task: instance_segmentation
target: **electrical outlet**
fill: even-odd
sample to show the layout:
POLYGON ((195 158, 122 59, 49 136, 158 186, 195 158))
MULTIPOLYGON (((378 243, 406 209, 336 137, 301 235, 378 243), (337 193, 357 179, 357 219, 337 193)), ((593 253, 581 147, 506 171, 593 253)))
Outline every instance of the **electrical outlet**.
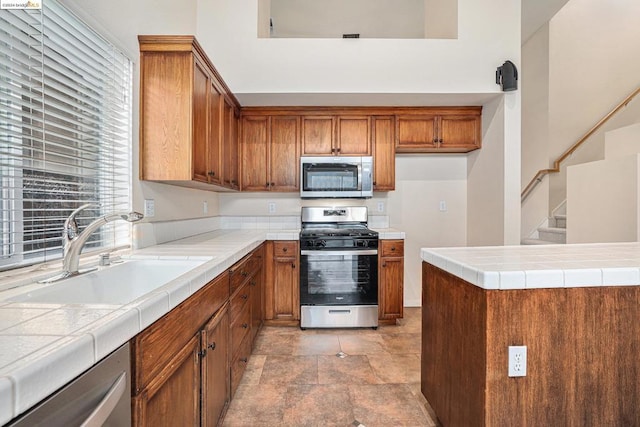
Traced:
POLYGON ((527 346, 509 346, 508 349, 509 360, 508 369, 508 377, 522 377, 526 376, 527 366, 527 346))
POLYGON ((384 203, 383 201, 379 201, 377 204, 377 211, 381 213, 384 212, 384 203))
POLYGON ((203 203, 203 213, 206 214, 208 213, 208 203, 209 202, 205 201, 203 203))
POLYGON ((145 199, 144 202, 144 211, 143 213, 145 218, 150 218, 155 216, 155 204, 154 199, 145 199))
POLYGON ((442 212, 446 212, 447 210, 447 206, 446 201, 440 201, 439 204, 439 210, 442 212))
POLYGON ((268 205, 268 212, 272 214, 275 213, 276 213, 276 206, 275 202, 269 202, 268 205))

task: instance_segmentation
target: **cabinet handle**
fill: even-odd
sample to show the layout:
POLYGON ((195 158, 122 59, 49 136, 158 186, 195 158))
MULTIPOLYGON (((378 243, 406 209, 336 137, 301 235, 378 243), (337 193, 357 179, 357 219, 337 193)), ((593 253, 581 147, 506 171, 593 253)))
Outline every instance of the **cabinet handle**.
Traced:
POLYGON ((336 150, 339 154, 341 152, 341 148, 337 148, 336 150))
POLYGON ((245 300, 246 300, 248 299, 248 295, 247 294, 243 294, 242 296, 241 294, 241 298, 245 300))
POLYGON ((268 181, 265 185, 265 187, 267 187, 268 188, 270 184, 268 181))
POLYGON ((396 249, 396 247, 391 247, 391 251, 395 251, 396 249))
POLYGON ((210 171, 209 170, 208 175, 213 177, 214 175, 215 177, 215 173, 214 171, 210 171))
POLYGON ((271 181, 270 186, 275 186, 275 184, 276 183, 272 182, 271 181))
POLYGON ((235 180, 231 180, 231 184, 236 185, 236 181, 235 180))
POLYGON ((247 323, 243 323, 242 326, 242 328, 246 329, 248 328, 248 324, 247 323))
POLYGON ((439 140, 439 143, 442 143, 443 141, 443 140, 441 137, 439 140))
POLYGON ((249 273, 246 271, 242 271, 241 274, 242 277, 247 277, 249 273))
POLYGON ((377 186, 377 182, 375 180, 373 183, 374 186, 377 186))
POLYGON ((217 343, 213 342, 207 346, 209 347, 208 348, 211 350, 215 350, 216 346, 216 344, 217 343))
POLYGON ((332 148, 331 151, 333 153, 335 153, 335 148, 332 148))
POLYGON ((438 138, 434 138, 433 141, 434 144, 437 144, 438 140, 438 138))
POLYGON ((248 358, 240 358, 239 361, 246 363, 248 362, 248 358))
POLYGON ((384 263, 383 262, 382 267, 386 267, 386 263, 384 263))
POLYGON ((255 280, 252 280, 250 283, 251 286, 255 286, 257 284, 255 280))
POLYGON ((295 264, 292 263, 291 266, 294 270, 296 268, 295 265, 295 264))
POLYGON ((286 253, 288 249, 289 248, 285 247, 281 250, 284 250, 282 251, 286 253))

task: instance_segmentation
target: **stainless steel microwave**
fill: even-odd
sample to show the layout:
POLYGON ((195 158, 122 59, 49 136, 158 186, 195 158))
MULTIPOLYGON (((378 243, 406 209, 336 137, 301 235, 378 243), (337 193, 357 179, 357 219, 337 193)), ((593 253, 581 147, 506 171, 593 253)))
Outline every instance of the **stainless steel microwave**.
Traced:
POLYGON ((373 160, 371 156, 361 157, 303 157, 301 159, 301 166, 300 193, 302 198, 371 198, 373 193, 373 160))

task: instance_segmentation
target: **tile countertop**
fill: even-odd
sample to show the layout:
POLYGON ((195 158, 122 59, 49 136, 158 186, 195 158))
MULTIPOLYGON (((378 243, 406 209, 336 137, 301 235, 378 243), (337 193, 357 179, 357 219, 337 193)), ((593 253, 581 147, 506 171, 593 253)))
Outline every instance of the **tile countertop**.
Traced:
MULTIPOLYGON (((213 259, 127 305, 45 304, 6 302, 8 291, 0 292, 0 426, 24 412, 96 363, 154 322, 235 263, 266 240, 299 240, 299 230, 219 230, 137 250, 131 253, 136 257, 155 259, 167 258, 176 259, 209 257, 213 259)), ((378 229, 381 239, 404 239, 404 233, 393 229, 378 229)))
POLYGON ((494 290, 576 287, 611 286, 631 286, 640 285, 640 243, 615 243, 548 245, 443 248, 421 248, 421 259, 483 289, 494 290))

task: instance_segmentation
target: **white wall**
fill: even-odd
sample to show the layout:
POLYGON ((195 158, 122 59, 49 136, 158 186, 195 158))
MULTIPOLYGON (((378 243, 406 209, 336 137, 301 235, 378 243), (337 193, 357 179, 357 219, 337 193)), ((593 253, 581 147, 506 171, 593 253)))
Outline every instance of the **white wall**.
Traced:
POLYGON ((638 241, 639 221, 638 200, 639 188, 640 155, 636 154, 577 165, 568 167, 567 192, 567 243, 631 242, 638 241))
MULTIPOLYGON (((574 143, 625 97, 640 85, 640 56, 636 54, 640 45, 640 3, 636 0, 570 0, 550 22, 549 65, 549 118, 550 162, 574 143)), ((566 196, 566 180, 561 177, 557 181, 551 180, 549 208, 553 210, 566 196)), ((603 158, 603 148, 600 143, 582 149, 581 159, 575 157, 569 164, 603 158)))
POLYGON ((520 103, 519 92, 510 92, 483 106, 483 142, 482 149, 472 152, 468 158, 468 211, 467 222, 469 246, 502 245, 512 245, 519 244, 520 219, 520 113, 520 103))
MULTIPOLYGON (((549 26, 544 24, 523 46, 522 69, 521 73, 522 79, 521 87, 522 91, 522 125, 521 188, 525 187, 539 170, 549 168, 549 90, 549 26)), ((522 204, 522 218, 521 237, 527 237, 548 217, 549 177, 540 182, 535 189, 522 204)))
POLYGON ((202 44, 233 91, 243 99, 243 94, 264 93, 466 93, 489 93, 498 91, 494 78, 495 69, 507 59, 520 63, 520 2, 506 2, 502 0, 459 0, 458 5, 458 40, 415 39, 411 40, 383 39, 257 39, 257 0, 198 0, 197 34, 202 44))
MULTIPOLYGON (((635 0, 571 0, 552 18, 548 26, 537 32, 523 47, 523 150, 522 185, 526 185, 538 169, 552 167, 554 160, 579 139, 640 83, 640 56, 633 54, 640 44, 640 4, 635 0)), ((523 205, 522 233, 525 237, 567 197, 567 166, 602 159, 604 155, 604 132, 637 121, 640 102, 634 101, 631 105, 617 115, 566 161, 562 164, 560 173, 548 175, 523 205)), ((573 215, 581 214, 574 210, 573 215)))

